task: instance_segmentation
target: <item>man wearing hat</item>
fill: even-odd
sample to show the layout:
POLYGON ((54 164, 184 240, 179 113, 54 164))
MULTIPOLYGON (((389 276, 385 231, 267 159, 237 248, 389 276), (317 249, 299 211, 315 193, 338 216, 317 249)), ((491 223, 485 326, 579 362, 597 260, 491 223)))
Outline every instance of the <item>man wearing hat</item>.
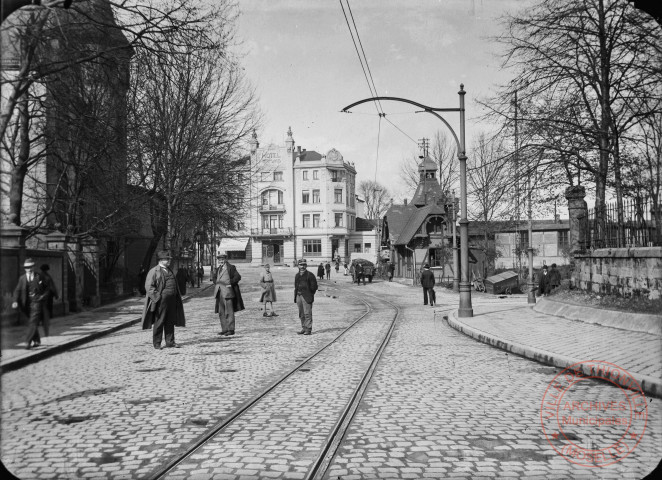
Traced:
POLYGON ((160 350, 162 339, 165 332, 165 348, 181 348, 175 341, 175 326, 185 327, 185 318, 182 299, 177 283, 175 275, 169 267, 171 258, 169 251, 164 250, 157 253, 158 264, 148 272, 145 283, 146 295, 143 317, 143 330, 153 328, 153 347, 160 350))
POLYGON ((216 256, 219 261, 219 265, 214 274, 212 280, 215 284, 214 296, 215 300, 215 313, 218 313, 221 326, 221 331, 218 335, 227 336, 235 334, 235 313, 245 309, 239 286, 241 276, 238 272, 235 266, 227 262, 227 253, 221 252, 216 256))
POLYGON ((428 299, 431 307, 433 307, 436 302, 436 298, 434 290, 435 282, 434 274, 430 269, 429 263, 424 264, 424 269, 421 275, 421 285, 423 289, 424 305, 428 305, 428 299))
POLYGON ((539 290, 539 295, 545 296, 549 293, 551 288, 550 281, 550 277, 548 273, 548 265, 543 265, 541 274, 540 275, 538 290, 539 290))
POLYGON ((298 263, 299 271, 295 277, 294 302, 298 305, 299 317, 301 321, 302 329, 298 334, 311 335, 312 331, 312 308, 314 300, 314 296, 318 288, 317 282, 314 275, 307 270, 307 263, 305 259, 301 259, 298 263))
POLYGON ((40 338, 38 327, 44 316, 46 307, 45 303, 47 292, 45 283, 40 273, 34 271, 35 262, 31 258, 27 258, 24 263, 24 267, 25 273, 19 277, 18 283, 14 291, 13 298, 12 308, 17 309, 29 318, 25 340, 27 345, 27 349, 40 346, 40 338))

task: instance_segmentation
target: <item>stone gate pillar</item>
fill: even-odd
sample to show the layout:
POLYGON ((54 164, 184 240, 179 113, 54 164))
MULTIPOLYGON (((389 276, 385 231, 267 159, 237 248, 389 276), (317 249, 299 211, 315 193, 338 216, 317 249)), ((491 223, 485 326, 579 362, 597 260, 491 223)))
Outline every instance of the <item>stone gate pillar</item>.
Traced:
POLYGON ((580 185, 567 187, 565 191, 565 196, 568 202, 569 218, 569 241, 571 253, 585 251, 588 244, 588 210, 586 201, 584 200, 586 193, 585 188, 580 185))

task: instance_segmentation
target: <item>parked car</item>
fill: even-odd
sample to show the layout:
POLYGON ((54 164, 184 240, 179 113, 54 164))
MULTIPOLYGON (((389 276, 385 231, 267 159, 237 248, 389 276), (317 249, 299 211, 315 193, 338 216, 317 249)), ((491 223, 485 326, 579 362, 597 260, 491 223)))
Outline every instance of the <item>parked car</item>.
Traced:
POLYGON ((368 282, 372 282, 373 274, 374 276, 375 270, 374 263, 368 260, 358 258, 360 259, 355 259, 351 261, 350 268, 350 273, 352 277, 352 281, 355 282, 356 280, 354 273, 355 268, 354 268, 357 263, 361 264, 363 268, 363 273, 364 277, 368 279, 368 282))

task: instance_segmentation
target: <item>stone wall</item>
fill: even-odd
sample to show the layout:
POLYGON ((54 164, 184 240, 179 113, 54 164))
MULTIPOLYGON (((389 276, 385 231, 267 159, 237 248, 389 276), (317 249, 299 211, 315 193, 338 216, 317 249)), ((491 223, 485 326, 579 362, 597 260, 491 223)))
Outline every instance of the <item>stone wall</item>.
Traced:
POLYGON ((573 286, 585 290, 600 293, 624 296, 641 295, 653 300, 659 298, 662 294, 662 247, 642 247, 638 248, 598 249, 586 254, 575 254, 575 270, 571 279, 573 286))

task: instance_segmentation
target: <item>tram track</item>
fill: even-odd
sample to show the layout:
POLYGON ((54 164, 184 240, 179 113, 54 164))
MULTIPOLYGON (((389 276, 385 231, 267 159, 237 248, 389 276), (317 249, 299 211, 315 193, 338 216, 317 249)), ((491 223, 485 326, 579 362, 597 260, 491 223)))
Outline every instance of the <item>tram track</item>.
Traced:
MULTIPOLYGON (((259 393, 244 403, 225 419, 214 426, 197 439, 176 453, 169 461, 153 471, 146 477, 156 479, 182 476, 182 472, 177 469, 195 457, 205 456, 203 450, 210 447, 220 436, 234 434, 230 430, 235 429, 234 435, 239 432, 237 425, 242 422, 251 421, 251 413, 273 398, 283 394, 278 392, 299 372, 308 372, 315 367, 316 362, 322 364, 325 355, 332 359, 340 353, 330 351, 342 349, 339 345, 351 338, 351 334, 361 327, 363 322, 374 320, 378 321, 385 312, 381 311, 385 304, 389 306, 390 320, 385 332, 379 337, 373 352, 362 371, 360 378, 350 392, 342 410, 335 416, 336 422, 327 429, 328 434, 318 447, 305 475, 305 479, 318 479, 323 478, 348 427, 359 406, 384 351, 390 340, 398 319, 401 315, 401 309, 393 303, 364 293, 360 296, 350 292, 351 287, 342 288, 334 285, 333 289, 356 298, 367 307, 366 311, 362 314, 336 337, 272 383, 259 393), (373 298, 374 302, 367 301, 365 296, 373 298)), ((281 418, 286 415, 274 415, 281 418)), ((319 410, 316 406, 311 410, 319 410)))

